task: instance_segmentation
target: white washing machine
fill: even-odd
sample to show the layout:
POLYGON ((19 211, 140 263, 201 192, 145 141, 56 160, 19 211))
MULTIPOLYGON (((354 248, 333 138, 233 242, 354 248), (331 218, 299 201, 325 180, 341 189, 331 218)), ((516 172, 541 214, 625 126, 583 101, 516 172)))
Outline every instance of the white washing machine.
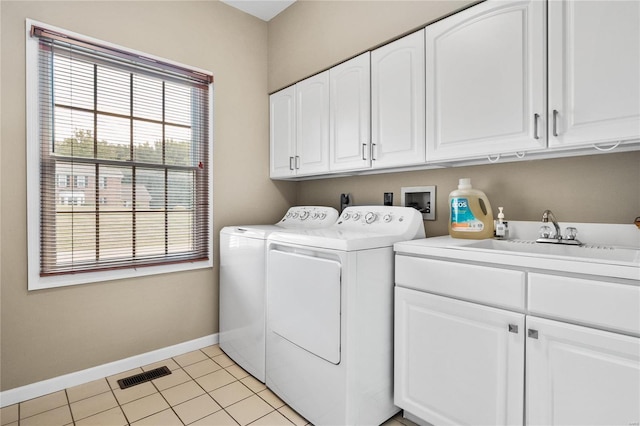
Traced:
POLYGON ((294 232, 299 229, 313 229, 327 227, 334 224, 338 217, 338 212, 333 207, 299 206, 290 208, 282 219, 274 225, 229 226, 220 230, 220 267, 219 344, 223 351, 239 365, 256 378, 265 383, 265 249, 267 236, 275 231, 294 232))
POLYGON ((303 231, 292 234, 277 232, 270 234, 267 240, 267 330, 266 383, 269 388, 314 425, 379 425, 400 410, 393 405, 393 311, 394 265, 393 243, 425 237, 422 215, 413 208, 385 206, 358 206, 346 208, 333 227, 303 231))

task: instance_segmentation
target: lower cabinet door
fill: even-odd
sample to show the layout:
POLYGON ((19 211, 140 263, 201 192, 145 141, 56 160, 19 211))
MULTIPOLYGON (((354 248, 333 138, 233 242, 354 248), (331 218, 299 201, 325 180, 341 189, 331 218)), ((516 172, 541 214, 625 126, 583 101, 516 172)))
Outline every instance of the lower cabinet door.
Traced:
POLYGON ((440 425, 514 425, 523 423, 524 379, 524 333, 525 315, 461 301, 404 288, 395 287, 395 332, 394 401, 397 406, 429 423, 440 425))
POLYGON ((639 338, 528 316, 527 321, 527 349, 526 424, 531 425, 636 425, 640 423, 640 342, 639 338))

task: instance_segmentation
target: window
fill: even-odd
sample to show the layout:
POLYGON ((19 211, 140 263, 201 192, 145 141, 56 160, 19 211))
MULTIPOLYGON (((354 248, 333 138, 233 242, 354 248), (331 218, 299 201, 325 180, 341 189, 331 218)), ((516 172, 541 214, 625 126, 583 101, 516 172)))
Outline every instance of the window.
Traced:
POLYGON ((29 289, 34 289, 211 266, 211 130, 212 78, 209 73, 191 69, 83 36, 28 20, 27 37, 28 72, 27 97, 29 106, 28 143, 29 169, 36 171, 29 175, 29 199, 37 202, 40 209, 29 209, 29 289))
POLYGON ((86 176, 85 176, 79 175, 81 176, 74 176, 74 186, 78 188, 85 188, 86 186, 86 180, 87 182, 86 176))

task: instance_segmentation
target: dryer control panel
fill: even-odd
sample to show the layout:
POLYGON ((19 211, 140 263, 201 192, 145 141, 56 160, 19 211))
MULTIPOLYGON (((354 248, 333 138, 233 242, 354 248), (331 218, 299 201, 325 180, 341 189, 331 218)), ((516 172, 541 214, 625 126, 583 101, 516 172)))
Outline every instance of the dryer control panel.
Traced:
POLYGON ((346 208, 338 219, 336 227, 344 229, 364 231, 385 234, 403 234, 412 229, 421 229, 424 238, 423 221, 422 217, 417 210, 409 207, 387 206, 353 206, 346 208))
POLYGON ((282 226, 284 228, 306 228, 310 229, 317 228, 325 228, 334 224, 338 218, 338 212, 335 208, 320 206, 294 206, 289 209, 285 215, 276 225, 282 226))

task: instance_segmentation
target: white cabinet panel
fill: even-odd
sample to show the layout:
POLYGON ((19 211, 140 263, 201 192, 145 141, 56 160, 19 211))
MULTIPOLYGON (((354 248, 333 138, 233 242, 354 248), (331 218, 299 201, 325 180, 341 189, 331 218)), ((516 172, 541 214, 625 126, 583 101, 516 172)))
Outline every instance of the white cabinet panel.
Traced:
POLYGON ((395 369, 394 404, 428 422, 440 425, 489 425, 522 424, 524 381, 524 315, 433 295, 399 287, 395 289, 395 369), (510 325, 512 330, 517 326, 517 332, 509 332, 510 325))
POLYGON ((609 143, 640 138, 640 1, 550 1, 549 6, 549 146, 556 147, 609 143))
POLYGON ((414 33, 372 51, 371 56, 372 150, 373 167, 388 167, 425 163, 425 125, 424 52, 424 29, 414 33))
POLYGON ((527 333, 537 333, 537 338, 528 337, 526 347, 527 370, 526 407, 526 424, 533 425, 636 425, 640 418, 640 339, 544 319, 527 316, 527 333))
POLYGON ((370 53, 368 52, 330 69, 330 163, 329 167, 331 171, 362 169, 370 167, 370 53))
POLYGON ((328 171, 329 163, 329 72, 327 71, 304 80, 296 84, 296 156, 295 160, 298 175, 311 174, 328 171))
POLYGON ((490 0, 428 26, 426 30, 426 97, 427 161, 476 158, 491 155, 538 150, 546 148, 545 125, 546 108, 545 27, 545 2, 535 0, 525 1, 494 1, 490 0))
POLYGON ((294 158, 295 154, 296 133, 295 126, 295 86, 290 86, 270 96, 270 175, 272 178, 279 177, 295 176, 294 158))

